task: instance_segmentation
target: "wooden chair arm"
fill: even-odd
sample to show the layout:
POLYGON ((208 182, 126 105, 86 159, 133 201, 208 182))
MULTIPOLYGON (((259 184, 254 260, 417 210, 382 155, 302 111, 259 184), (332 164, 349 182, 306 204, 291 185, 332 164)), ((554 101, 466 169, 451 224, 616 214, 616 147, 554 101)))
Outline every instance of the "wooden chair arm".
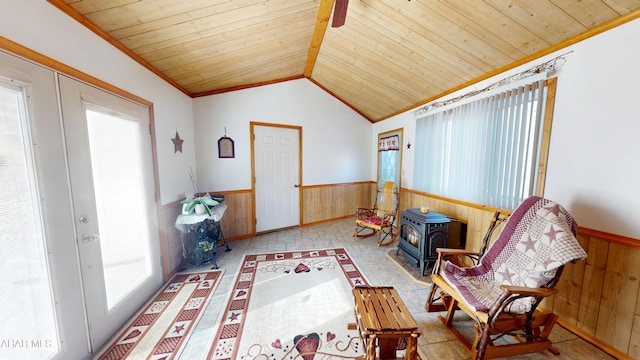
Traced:
POLYGON ((463 257, 467 257, 476 264, 479 257, 478 253, 464 249, 446 248, 436 248, 436 250, 438 257, 434 265, 433 272, 431 273, 435 274, 439 273, 443 262, 448 261, 458 266, 466 266, 463 261, 463 257))
POLYGON ((547 297, 552 295, 556 293, 558 289, 552 288, 533 288, 521 286, 507 285, 500 285, 500 289, 509 295, 533 296, 536 297, 547 297))
POLYGON ((473 266, 478 264, 480 256, 480 254, 476 252, 464 249, 448 248, 437 248, 436 251, 438 254, 438 261, 448 261, 458 266, 463 267, 473 266), (464 260, 465 258, 471 261, 471 265, 470 263, 464 260))
POLYGON ((436 248, 437 253, 443 255, 441 256, 454 255, 464 255, 462 256, 471 255, 478 255, 478 253, 464 249, 446 248, 436 248))

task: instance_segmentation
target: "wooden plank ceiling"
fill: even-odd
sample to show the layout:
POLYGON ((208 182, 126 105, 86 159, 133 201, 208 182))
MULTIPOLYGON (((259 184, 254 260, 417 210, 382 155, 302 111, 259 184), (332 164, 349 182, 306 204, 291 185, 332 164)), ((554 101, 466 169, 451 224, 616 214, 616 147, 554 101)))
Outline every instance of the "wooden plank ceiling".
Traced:
POLYGON ((380 121, 446 93, 574 42, 583 37, 639 17, 640 0, 350 0, 345 25, 335 28, 328 26, 334 0, 48 0, 53 4, 91 29, 187 94, 194 97, 306 76, 372 122, 380 121))

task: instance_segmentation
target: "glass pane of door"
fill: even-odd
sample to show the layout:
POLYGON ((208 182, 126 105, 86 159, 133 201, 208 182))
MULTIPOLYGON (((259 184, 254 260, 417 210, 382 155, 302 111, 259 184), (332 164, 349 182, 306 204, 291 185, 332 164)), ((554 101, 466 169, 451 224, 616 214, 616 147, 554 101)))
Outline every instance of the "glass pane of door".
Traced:
POLYGON ((25 109, 24 94, 21 89, 0 81, 0 154, 0 229, 0 309, 0 359, 51 359, 60 349, 55 316, 50 274, 47 261, 45 239, 33 160, 28 122, 25 109))
POLYGON ((107 305, 110 310, 151 275, 152 271, 149 245, 148 222, 145 195, 143 165, 142 166, 139 121, 120 114, 110 113, 92 105, 86 104, 87 125, 99 231, 103 270, 106 292, 107 305))
POLYGON ((403 129, 399 129, 378 134, 378 180, 377 178, 378 188, 381 188, 385 181, 392 181, 398 189, 401 187, 401 173, 402 151, 403 129))
POLYGON ((400 151, 385 151, 379 153, 380 159, 380 167, 379 182, 383 183, 387 181, 393 181, 397 185, 400 181, 398 172, 399 160, 400 151))

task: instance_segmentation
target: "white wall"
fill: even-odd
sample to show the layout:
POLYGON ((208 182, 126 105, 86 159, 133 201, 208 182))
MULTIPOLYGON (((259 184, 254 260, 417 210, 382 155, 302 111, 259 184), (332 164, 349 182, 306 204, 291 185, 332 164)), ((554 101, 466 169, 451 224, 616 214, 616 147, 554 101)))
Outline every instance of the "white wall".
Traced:
POLYGON ((188 174, 189 166, 195 166, 195 155, 193 133, 193 122, 191 99, 143 67, 83 26, 44 0, 0 0, 0 35, 24 46, 109 83, 154 103, 160 188, 160 196, 162 203, 167 203, 178 199, 191 188, 188 174), (174 146, 170 139, 174 137, 176 129, 184 140, 182 153, 174 154, 174 146))
MULTIPOLYGON (((567 61, 557 73, 558 83, 545 188, 545 197, 558 201, 569 210, 581 226, 629 237, 640 238, 640 123, 637 86, 640 82, 640 49, 636 40, 640 31, 639 19, 522 66, 442 98, 454 97, 475 89, 481 89, 508 76, 568 52, 567 61)), ((406 141, 414 141, 415 124, 414 109, 374 125, 371 142, 374 149, 377 133, 404 126, 405 146, 403 161, 403 187, 412 189, 413 163, 413 152, 406 149, 406 141)))
POLYGON ((307 79, 300 79, 285 82, 194 99, 194 121, 199 191, 251 190, 250 122, 256 122, 302 126, 303 185, 330 184, 371 180, 371 123, 307 79), (233 138, 235 145, 235 159, 218 159, 217 140, 225 134, 225 126, 227 136, 233 138))
POLYGON ((587 227, 640 239, 640 123, 637 86, 640 82, 640 49, 636 40, 640 32, 640 19, 571 47, 573 51, 559 78, 552 134, 551 152, 546 192, 568 206, 577 219, 587 227))

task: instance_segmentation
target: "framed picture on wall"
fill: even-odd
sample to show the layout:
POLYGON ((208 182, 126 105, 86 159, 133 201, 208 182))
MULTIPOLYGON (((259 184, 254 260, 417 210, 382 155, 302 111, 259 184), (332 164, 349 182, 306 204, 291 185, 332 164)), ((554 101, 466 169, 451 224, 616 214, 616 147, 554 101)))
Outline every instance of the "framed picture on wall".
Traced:
POLYGON ((224 136, 218 140, 218 146, 219 158, 233 158, 235 157, 234 148, 234 142, 231 138, 224 136))

